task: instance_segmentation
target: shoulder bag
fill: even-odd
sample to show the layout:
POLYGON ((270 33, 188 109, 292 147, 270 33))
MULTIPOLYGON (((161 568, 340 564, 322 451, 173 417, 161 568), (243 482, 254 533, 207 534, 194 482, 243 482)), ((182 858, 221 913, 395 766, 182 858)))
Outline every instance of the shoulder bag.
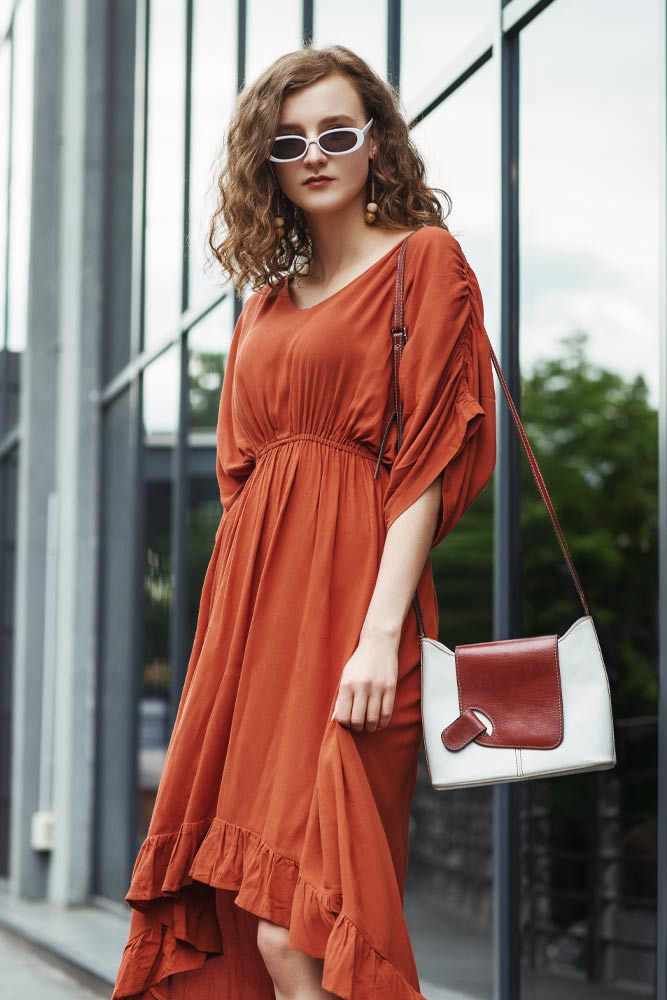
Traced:
MULTIPOLYGON (((492 360, 522 441, 535 481, 549 514, 584 612, 564 633, 456 645, 453 651, 434 637, 426 637, 417 592, 413 600, 419 631, 421 656, 421 708, 426 761, 432 786, 437 790, 553 776, 612 768, 616 763, 612 708, 608 678, 596 630, 553 505, 487 333, 492 360)), ((398 374, 407 329, 404 323, 403 281, 406 244, 416 230, 407 237, 399 252, 393 320, 391 330, 393 349, 393 410, 383 436, 375 472, 377 478, 388 429, 395 417, 397 428, 397 449, 401 447, 403 426, 398 374)))

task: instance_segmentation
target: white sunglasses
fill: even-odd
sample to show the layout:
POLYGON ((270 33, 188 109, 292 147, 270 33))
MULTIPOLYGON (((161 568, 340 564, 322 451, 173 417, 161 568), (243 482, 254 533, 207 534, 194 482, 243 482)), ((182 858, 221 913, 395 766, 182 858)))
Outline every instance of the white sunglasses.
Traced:
POLYGON ((272 153, 267 159, 276 162, 289 162, 301 159, 305 156, 311 143, 315 142, 326 155, 342 155, 353 152, 361 146, 368 131, 374 119, 372 117, 362 129, 354 127, 335 128, 323 132, 315 139, 307 140, 304 136, 294 135, 277 136, 273 142, 272 153))

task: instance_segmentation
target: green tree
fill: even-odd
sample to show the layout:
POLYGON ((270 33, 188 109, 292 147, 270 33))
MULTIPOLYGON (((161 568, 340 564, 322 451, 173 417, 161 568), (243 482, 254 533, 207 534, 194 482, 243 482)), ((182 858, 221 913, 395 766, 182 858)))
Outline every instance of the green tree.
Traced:
MULTIPOLYGON (((562 350, 557 357, 539 361, 521 381, 520 416, 545 480, 595 624, 610 677, 616 718, 655 713, 657 697, 657 544, 658 434, 657 411, 650 404, 647 385, 641 374, 629 380, 618 373, 592 363, 586 356, 587 333, 579 330, 560 339, 562 350)), ((441 618, 440 639, 452 648, 455 644, 491 639, 494 476, 455 529, 431 555, 441 618)), ((561 633, 584 612, 523 449, 520 444, 521 528, 523 567, 524 635, 561 633)), ((508 406, 501 387, 495 382, 501 406, 508 406)))
MULTIPOLYGON (((586 356, 587 333, 579 331, 562 338, 563 356, 539 362, 522 384, 521 416, 554 505, 599 636, 612 687, 615 713, 618 719, 656 712, 657 697, 657 553, 658 431, 657 412, 649 403, 647 384, 641 374, 630 380, 617 373, 592 363, 586 356)), ((524 562, 524 634, 541 634, 562 629, 584 612, 522 448, 522 539, 524 562)))

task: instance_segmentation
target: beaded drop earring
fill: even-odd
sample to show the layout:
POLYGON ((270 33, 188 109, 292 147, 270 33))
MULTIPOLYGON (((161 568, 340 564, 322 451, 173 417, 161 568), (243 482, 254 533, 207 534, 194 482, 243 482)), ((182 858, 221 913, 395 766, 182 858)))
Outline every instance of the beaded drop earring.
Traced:
POLYGON ((373 158, 370 158, 371 197, 371 200, 367 203, 364 215, 367 224, 371 224, 375 222, 378 205, 375 201, 374 181, 373 162, 373 158))
MULTIPOLYGON (((276 236, 278 241, 283 237, 285 233, 285 229, 284 227, 285 223, 284 216, 279 214, 274 217, 274 224, 276 231, 276 236)), ((279 193, 279 201, 282 201, 284 206, 284 200, 279 193)), ((279 209, 280 212, 280 206, 279 209)))

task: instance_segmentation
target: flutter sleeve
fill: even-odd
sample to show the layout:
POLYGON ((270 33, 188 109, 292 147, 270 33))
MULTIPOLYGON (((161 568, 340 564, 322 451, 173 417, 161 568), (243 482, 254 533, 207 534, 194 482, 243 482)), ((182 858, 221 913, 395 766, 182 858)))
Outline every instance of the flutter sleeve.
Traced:
POLYGON ((255 465, 254 456, 240 424, 236 394, 235 375, 237 355, 242 338, 251 300, 248 299, 238 317, 227 354, 219 407, 216 436, 217 446, 216 472, 221 503, 225 511, 229 510, 240 495, 247 480, 255 465))
POLYGON ((403 440, 391 466, 383 503, 386 528, 422 494, 444 469, 439 515, 431 549, 449 533, 490 480, 496 462, 496 419, 492 361, 484 325, 483 304, 479 284, 457 240, 445 229, 430 227, 411 238, 406 248, 404 321, 408 332, 399 367, 399 384, 403 407, 403 440))

